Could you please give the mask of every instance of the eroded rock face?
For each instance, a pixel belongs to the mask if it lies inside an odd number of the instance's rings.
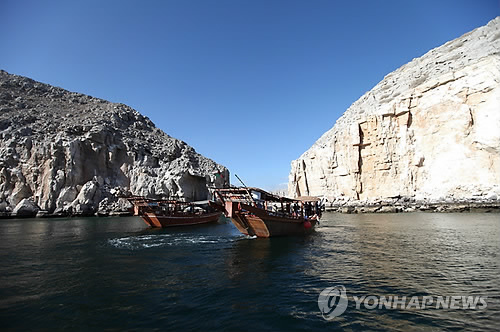
[[[17,204],[12,212],[13,216],[23,216],[34,217],[40,209],[32,200],[28,198],[24,198]]]
[[[311,195],[324,196],[331,201],[357,201],[374,202],[391,198],[438,201],[497,200],[500,195],[500,18],[496,18],[486,25],[445,44],[412,61],[390,74],[352,105],[328,132],[298,159],[292,162],[289,180],[289,196]]]
[[[99,210],[111,212],[115,209],[125,209],[127,205],[119,196],[125,194],[192,200],[207,199],[208,187],[221,187],[230,177],[226,168],[202,156],[185,143],[169,136],[155,126],[149,119],[127,106],[68,91],[22,77],[0,71],[0,213],[11,213],[20,202],[27,199],[40,209],[52,213],[92,214]]]

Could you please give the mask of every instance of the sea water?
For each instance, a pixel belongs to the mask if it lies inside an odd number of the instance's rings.
[[[47,330],[59,329],[100,330],[104,329],[129,330],[220,330],[273,331],[346,329],[351,330],[496,330],[500,324],[500,214],[435,214],[431,213],[350,215],[326,213],[315,233],[308,236],[264,239],[243,236],[229,223],[166,229],[150,229],[138,217],[50,219],[13,219],[0,221],[0,329]],[[396,295],[400,302],[395,308],[380,305],[381,298],[394,300]],[[464,308],[462,298],[476,300],[475,308]],[[327,295],[327,302],[317,303],[321,292]],[[435,306],[441,296],[442,305]]]

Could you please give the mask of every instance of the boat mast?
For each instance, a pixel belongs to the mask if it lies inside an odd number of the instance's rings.
[[[255,206],[256,204],[256,203],[251,194],[248,188],[244,183],[239,177],[236,173],[235,176],[238,179],[245,189],[247,193],[250,198],[250,199],[254,204]]]

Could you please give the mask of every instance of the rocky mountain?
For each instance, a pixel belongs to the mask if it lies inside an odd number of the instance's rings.
[[[435,203],[442,202],[498,201],[500,196],[500,16],[486,25],[432,50],[391,73],[347,109],[331,129],[321,136],[315,144],[298,159],[292,162],[289,180],[289,196],[312,195],[323,196],[335,204],[367,204],[398,201]]]
[[[222,187],[229,179],[229,173],[226,168],[199,154],[184,142],[171,137],[159,129],[148,119],[130,107],[58,88],[0,70],[0,211],[3,215],[42,214],[56,214],[89,215],[97,212],[105,214],[126,209],[127,203],[121,196],[128,194],[190,200],[207,199],[208,187]]]

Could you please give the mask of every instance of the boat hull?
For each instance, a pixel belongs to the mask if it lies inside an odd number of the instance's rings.
[[[145,223],[150,226],[156,228],[162,228],[180,226],[184,226],[202,224],[217,222],[223,212],[217,212],[205,214],[194,216],[165,216],[157,215],[153,213],[149,212],[144,212],[141,216]]]
[[[245,204],[231,203],[233,205],[231,211],[230,218],[233,223],[241,233],[251,236],[264,237],[288,236],[295,235],[304,235],[313,232],[318,220],[314,218],[307,219],[301,218],[295,218],[271,215],[265,210]]]

